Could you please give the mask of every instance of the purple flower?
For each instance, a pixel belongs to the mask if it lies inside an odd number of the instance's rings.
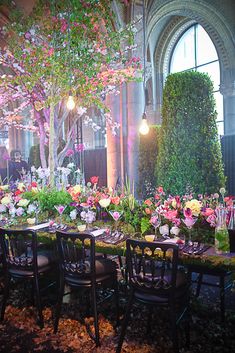
[[[23,215],[24,211],[25,210],[21,207],[19,207],[18,209],[17,207],[16,214],[16,215],[20,217],[21,216]]]

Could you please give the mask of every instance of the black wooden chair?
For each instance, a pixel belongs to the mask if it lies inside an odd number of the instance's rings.
[[[38,312],[38,323],[40,327],[43,327],[43,320],[41,296],[41,290],[39,286],[39,279],[50,271],[51,271],[55,264],[55,258],[52,251],[38,251],[37,238],[37,234],[31,230],[13,230],[0,228],[0,241],[3,254],[4,285],[1,309],[0,320],[4,320],[5,311],[10,288],[10,283],[11,279],[18,280],[30,280],[32,284],[33,294],[36,298],[36,304]]]
[[[201,286],[204,285],[218,288],[220,297],[220,307],[221,321],[223,322],[225,319],[225,292],[232,288],[233,284],[232,272],[222,268],[209,268],[204,266],[196,265],[187,265],[188,269],[191,279],[192,283],[196,283],[196,298],[200,295]],[[219,278],[217,283],[215,280],[208,280],[212,278],[205,279],[205,275]],[[196,279],[192,278],[192,273],[196,273]]]
[[[54,332],[57,332],[63,297],[65,283],[72,288],[82,289],[90,292],[91,301],[94,317],[95,336],[91,335],[95,341],[97,346],[100,345],[97,306],[97,288],[113,288],[116,302],[116,306],[117,324],[119,319],[118,289],[117,274],[117,263],[111,260],[95,256],[95,239],[91,234],[81,233],[69,233],[57,231],[56,233],[60,267],[60,286],[54,324]]]
[[[126,255],[128,276],[129,276],[130,295],[127,306],[120,334],[118,345],[116,352],[120,353],[129,319],[132,306],[134,300],[150,306],[151,312],[153,306],[166,307],[169,309],[174,352],[178,352],[178,341],[177,326],[185,316],[186,328],[185,330],[186,334],[187,345],[189,345],[189,310],[190,288],[190,283],[185,273],[178,268],[178,246],[174,244],[168,244],[160,242],[150,242],[127,239],[127,250]]]

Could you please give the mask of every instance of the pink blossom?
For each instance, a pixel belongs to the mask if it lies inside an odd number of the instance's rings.
[[[185,217],[187,218],[183,219],[184,224],[189,228],[193,228],[192,227],[195,223],[197,220],[197,218],[189,217]]]
[[[216,225],[216,215],[214,214],[212,214],[206,218],[206,220],[209,224],[210,222],[210,226],[212,227],[215,227]]]
[[[66,153],[66,157],[69,157],[74,155],[74,153],[73,149],[68,149]]]
[[[214,214],[214,210],[211,208],[206,208],[205,210],[200,213],[205,217],[207,217]]]
[[[170,210],[168,211],[164,214],[164,216],[165,218],[171,221],[172,221],[177,217],[178,211],[176,210]]]
[[[85,148],[84,144],[80,143],[82,144],[78,144],[75,146],[75,150],[76,152],[80,152],[84,151]]]
[[[191,218],[192,216],[192,210],[189,208],[187,208],[183,210],[184,217],[187,218]]]

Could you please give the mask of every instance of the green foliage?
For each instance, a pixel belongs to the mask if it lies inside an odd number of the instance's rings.
[[[49,193],[47,189],[42,189],[37,195],[37,199],[39,202],[42,211],[47,211],[50,213],[55,213],[56,211],[54,207],[56,205],[67,205],[67,206],[72,202],[72,198],[70,194],[65,190],[63,190],[51,189]]]
[[[150,197],[155,192],[156,182],[154,174],[156,163],[158,151],[158,143],[160,135],[160,125],[150,126],[149,134],[145,135],[140,135],[139,163],[139,192],[142,198]]]
[[[188,186],[195,192],[202,193],[210,193],[217,192],[225,183],[225,179],[223,171],[222,156],[217,133],[215,103],[213,93],[213,84],[207,74],[192,71],[190,72],[176,73],[168,76],[165,86],[163,94],[162,124],[159,145],[159,153],[155,172],[157,179],[157,184],[163,186],[166,191],[177,194],[183,194]]]

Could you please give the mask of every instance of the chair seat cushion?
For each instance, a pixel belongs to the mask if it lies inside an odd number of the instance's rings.
[[[101,258],[103,259],[96,259],[95,263],[96,271],[96,282],[101,282],[109,279],[115,275],[116,276],[117,269],[117,265],[116,262],[115,262],[110,259],[105,259]],[[68,283],[68,284],[77,286],[82,285],[91,285],[91,275],[90,273],[86,273],[80,274],[75,272],[71,272],[71,273],[66,272],[65,275],[65,279]],[[89,269],[89,261],[87,261],[86,264],[88,267],[88,271]]]
[[[55,263],[56,259],[53,251],[45,250],[47,251],[39,251],[37,256],[38,272],[40,273],[48,271],[51,267],[51,265]],[[26,276],[33,276],[33,271],[30,266],[26,266],[25,268],[21,266],[13,265],[9,268],[9,271],[11,275],[17,277]],[[25,256],[21,254],[20,258],[21,260]]]
[[[135,288],[134,292],[134,296],[139,300],[146,302],[158,303],[159,304],[164,304],[168,303],[170,291],[166,289],[157,289],[156,287],[156,291],[152,287],[151,289],[146,286],[137,286],[133,285],[134,289]],[[187,292],[189,287],[189,283],[187,277],[187,275],[182,271],[178,271],[177,274],[176,283],[176,287],[174,291],[174,298],[179,299],[184,296]],[[169,273],[166,273],[169,271],[166,271],[163,281],[167,284],[171,278]],[[157,294],[154,294],[154,290],[156,293]],[[157,278],[160,280],[160,277]]]

